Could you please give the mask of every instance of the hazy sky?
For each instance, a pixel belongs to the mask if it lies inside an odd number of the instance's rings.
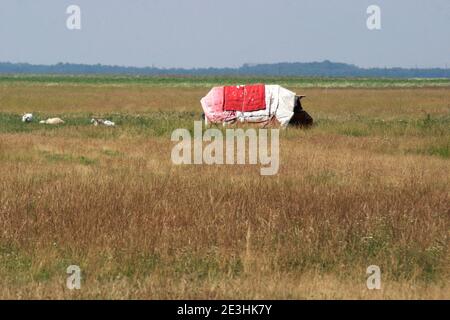
[[[238,66],[244,63],[301,62],[329,60],[350,63],[365,67],[399,66],[404,67],[450,67],[450,0],[211,0],[0,0],[0,61],[23,62],[46,64],[65,62],[95,64],[93,63],[138,66],[179,67],[210,67]],[[71,3],[81,7],[81,30],[68,30],[66,26],[66,9]],[[369,31],[366,25],[367,16],[366,9],[371,3],[381,7],[381,30]]]

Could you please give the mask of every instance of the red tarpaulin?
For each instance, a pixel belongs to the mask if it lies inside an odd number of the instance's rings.
[[[224,86],[224,111],[233,111],[250,112],[254,111],[263,110],[266,108],[265,95],[265,84],[255,84],[257,85],[233,86]]]

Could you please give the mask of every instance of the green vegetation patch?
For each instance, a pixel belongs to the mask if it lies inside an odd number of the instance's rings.
[[[84,85],[137,85],[171,87],[209,87],[217,85],[221,85],[261,83],[276,83],[285,86],[289,86],[334,88],[376,88],[399,87],[435,87],[450,86],[450,79],[402,79],[380,78],[343,78],[321,77],[276,77],[226,76],[144,76],[110,75],[2,75],[0,78],[0,84],[43,84],[56,86],[61,84]]]
[[[89,158],[90,157],[82,156],[76,156],[72,154],[68,154],[64,153],[65,154],[57,153],[53,153],[46,151],[40,151],[45,160],[51,163],[64,162],[72,163],[76,163],[84,165],[96,165],[98,162],[98,160]]]

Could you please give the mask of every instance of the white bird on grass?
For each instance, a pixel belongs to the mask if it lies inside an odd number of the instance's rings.
[[[42,124],[48,124],[53,125],[62,124],[66,123],[61,119],[59,118],[48,118],[50,119],[40,121],[39,123]]]
[[[102,125],[106,126],[111,127],[115,126],[115,123],[109,120],[107,120],[94,118],[90,120],[92,124],[93,122],[94,126]]]
[[[33,121],[33,114],[29,113],[25,113],[22,117],[22,122],[28,123]]]

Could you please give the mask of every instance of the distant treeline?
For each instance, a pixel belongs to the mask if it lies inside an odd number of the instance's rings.
[[[163,75],[172,76],[176,75],[197,76],[286,76],[329,77],[373,77],[396,78],[450,78],[450,69],[434,68],[425,69],[413,68],[361,68],[357,66],[343,63],[338,63],[327,61],[321,62],[297,63],[247,64],[237,68],[199,68],[189,69],[175,68],[135,67],[113,66],[97,64],[93,65],[63,63],[59,63],[55,65],[34,65],[26,63],[0,63],[0,73],[7,74],[71,74],[75,75],[86,74],[143,75]]]

